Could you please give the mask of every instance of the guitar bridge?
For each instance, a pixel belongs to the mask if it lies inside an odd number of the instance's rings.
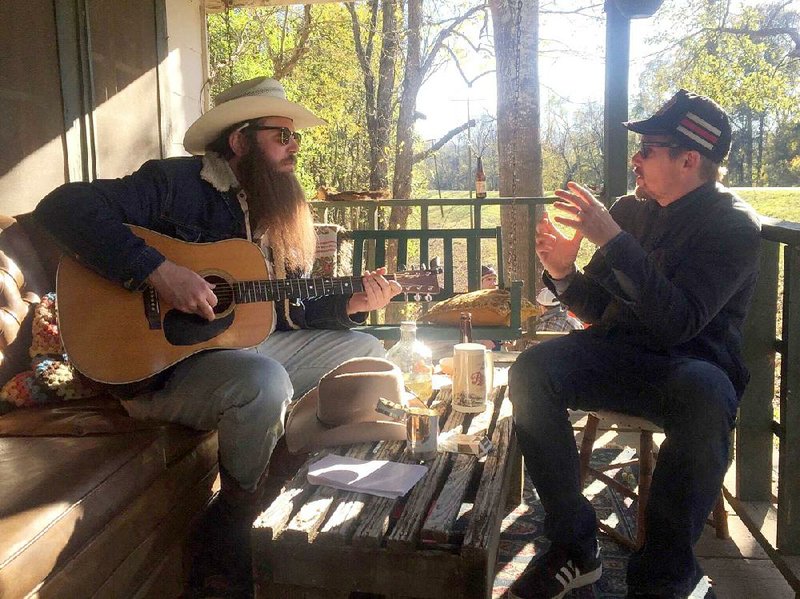
[[[143,293],[143,300],[145,316],[148,322],[149,328],[152,330],[158,330],[162,329],[161,314],[157,291],[152,287],[147,287]]]

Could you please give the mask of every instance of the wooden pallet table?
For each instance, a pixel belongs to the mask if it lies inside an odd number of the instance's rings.
[[[505,384],[495,388],[489,410],[475,417],[450,410],[450,388],[441,389],[434,397],[443,411],[443,432],[459,428],[465,432],[487,431],[495,448],[485,458],[441,452],[428,465],[428,472],[404,498],[389,499],[313,485],[307,482],[308,462],[285,487],[269,508],[258,517],[252,530],[254,571],[257,598],[329,598],[346,597],[355,590],[395,598],[484,598],[491,594],[501,523],[510,500],[517,503],[521,495],[521,467],[512,426],[511,407]],[[405,442],[380,442],[335,448],[336,453],[358,458],[406,461]],[[322,457],[318,453],[309,463]]]

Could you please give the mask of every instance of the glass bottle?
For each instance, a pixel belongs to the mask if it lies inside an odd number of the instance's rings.
[[[476,197],[478,199],[482,199],[487,197],[486,189],[486,177],[483,168],[482,159],[481,155],[477,157],[476,177],[475,181]]]
[[[433,371],[431,350],[422,342],[416,338],[417,324],[412,321],[402,321],[400,328],[401,340],[387,351],[386,359],[398,366],[402,373],[406,389],[416,395],[424,402],[428,401],[432,393],[432,375]]]
[[[471,312],[460,312],[460,343],[472,343],[472,335]]]

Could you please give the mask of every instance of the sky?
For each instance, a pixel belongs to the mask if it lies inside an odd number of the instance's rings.
[[[551,53],[541,52],[539,63],[540,88],[542,105],[546,105],[549,97],[555,94],[578,104],[594,100],[602,104],[604,91],[605,20],[583,17],[540,14],[540,50],[562,49],[566,52]],[[471,119],[485,114],[496,115],[496,81],[493,73],[481,78],[469,88],[454,65],[437,73],[427,81],[419,92],[417,110],[428,118],[416,122],[415,129],[425,140],[433,140],[466,121],[468,108]],[[636,93],[639,77],[654,49],[647,42],[653,18],[631,19],[629,88],[632,95]],[[493,59],[489,61],[475,61],[464,66],[467,76],[473,78],[483,71],[493,68]],[[586,0],[553,0],[547,4],[563,10],[586,4]],[[732,12],[737,12],[745,5],[758,5],[765,0],[733,0],[731,4]],[[665,0],[664,4],[682,2],[686,0]],[[466,34],[474,38],[479,37],[476,31]]]
[[[580,104],[593,100],[603,103],[604,88],[604,65],[605,21],[582,17],[560,18],[541,16],[540,28],[542,32],[542,48],[567,49],[567,45],[572,52],[542,53],[539,62],[542,103],[546,104],[548,97],[555,94]],[[496,115],[496,82],[493,74],[482,77],[469,88],[454,66],[438,72],[426,82],[419,93],[417,110],[426,115],[426,119],[417,121],[415,129],[425,139],[436,139],[444,133],[467,121],[467,108],[472,119],[484,114]],[[643,57],[653,51],[643,42],[650,19],[636,19],[631,21],[631,62],[629,78],[631,91],[635,92],[638,77],[644,65]],[[473,77],[494,65],[474,61],[465,67],[468,77]]]

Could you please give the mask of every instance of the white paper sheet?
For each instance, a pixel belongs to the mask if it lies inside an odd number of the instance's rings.
[[[367,461],[338,455],[328,455],[310,465],[307,477],[310,484],[324,485],[339,489],[391,498],[400,497],[409,491],[427,472],[427,466],[415,464],[404,464],[382,460],[371,460]]]

